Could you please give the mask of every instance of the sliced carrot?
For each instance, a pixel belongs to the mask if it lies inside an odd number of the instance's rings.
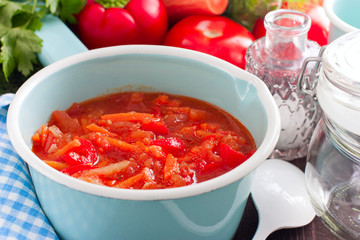
[[[49,129],[47,125],[42,125],[41,130],[41,138],[42,146],[44,146],[47,139],[49,133]]]
[[[114,186],[114,187],[123,188],[130,188],[144,179],[143,173],[139,173],[139,174],[133,176],[121,182]]]
[[[121,140],[115,138],[109,137],[102,137],[102,136],[99,138],[103,138],[108,141],[110,145],[114,147],[124,151],[133,152],[137,150],[139,148],[136,145],[130,144]]]
[[[38,130],[33,136],[32,139],[33,141],[38,143],[43,147],[45,144],[46,140],[48,136],[49,131],[48,130],[48,126],[45,124],[41,126]]]
[[[132,112],[128,112],[126,113],[122,113],[108,114],[101,116],[101,119],[105,120],[109,120],[113,122],[120,121],[139,122],[143,122],[146,120],[152,119],[155,116],[152,114],[144,113]]]
[[[164,169],[164,180],[166,181],[170,180],[172,175],[175,174],[179,173],[179,165],[176,158],[171,154],[168,154],[166,158]]]
[[[93,132],[98,132],[107,136],[113,135],[112,134],[112,133],[108,131],[108,130],[93,123],[91,124],[86,126],[86,128]]]
[[[146,167],[145,166],[142,170],[142,173],[146,182],[149,183],[155,183],[155,176],[153,172],[150,168]]]
[[[40,132],[36,132],[32,137],[32,141],[38,143],[42,142],[41,141],[41,137],[39,133]]]
[[[74,139],[74,140],[65,145],[65,146],[57,151],[50,155],[49,154],[49,158],[53,158],[61,156],[67,153],[72,150],[72,149],[80,146],[81,144],[81,143],[78,139]]]
[[[63,162],[48,160],[44,160],[45,163],[53,168],[54,168],[60,171],[70,166],[67,163]]]
[[[166,155],[162,149],[162,147],[160,146],[152,145],[148,147],[149,150],[152,156],[154,156],[156,158],[161,159],[165,158]]]

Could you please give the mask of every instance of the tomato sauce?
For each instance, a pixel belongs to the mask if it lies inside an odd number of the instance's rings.
[[[208,180],[228,172],[248,159],[256,151],[256,145],[249,131],[239,121],[223,110],[209,103],[189,97],[160,93],[132,92],[125,92],[103,96],[74,104],[65,111],[57,110],[53,112],[48,123],[41,126],[33,136],[33,144],[32,151],[47,164],[63,173],[88,182],[111,187],[134,189],[158,189],[184,186]]]

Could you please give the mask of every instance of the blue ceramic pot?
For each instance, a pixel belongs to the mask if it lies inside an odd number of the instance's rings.
[[[277,106],[265,84],[256,77],[227,62],[203,53],[177,48],[161,46],[129,45],[88,51],[80,45],[83,52],[55,62],[44,68],[30,78],[17,92],[9,109],[8,118],[8,130],[13,146],[29,166],[36,192],[44,211],[60,237],[64,239],[231,239],[239,225],[250,191],[253,170],[268,157],[277,142],[280,130],[280,119]],[[52,168],[36,157],[31,150],[31,137],[40,126],[47,122],[52,111],[57,109],[64,110],[74,102],[78,102],[104,94],[125,90],[160,91],[169,93],[190,96],[207,101],[222,108],[240,120],[252,133],[258,148],[254,155],[244,163],[226,174],[205,182],[185,187],[157,190],[141,190],[119,189],[101,186],[82,181],[63,174]],[[45,46],[41,59],[54,59]],[[50,51],[62,52],[61,48]]]
[[[347,33],[360,29],[360,16],[359,12],[360,6],[360,0],[324,0],[324,6],[325,12],[330,20],[329,43],[341,36]]]

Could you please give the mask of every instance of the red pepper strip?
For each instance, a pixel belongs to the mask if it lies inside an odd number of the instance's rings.
[[[207,174],[215,171],[222,168],[223,163],[221,162],[223,161],[212,162],[206,163],[205,161],[201,161],[199,164],[199,166],[201,173],[206,174],[207,172]]]
[[[95,167],[90,165],[82,164],[77,164],[79,165],[74,165],[66,168],[61,171],[63,173],[70,175],[72,175],[78,172],[83,172],[81,171],[97,168]]]
[[[164,150],[164,151],[176,153],[179,152],[184,151],[186,150],[186,146],[184,142],[183,141],[179,139],[174,137],[169,137],[171,138],[166,138],[158,139],[151,141],[150,145],[154,145],[161,146]]]
[[[169,131],[167,127],[166,126],[165,122],[163,121],[159,118],[155,118],[148,121],[144,121],[142,124],[142,127],[141,127],[143,130],[150,131],[154,132],[156,134],[165,135],[169,133]]]
[[[63,156],[64,161],[71,166],[76,165],[83,164],[88,165],[92,165],[96,162],[98,158],[97,154],[96,149],[92,143],[89,140],[81,138],[77,138],[80,142],[80,146],[76,147],[75,147],[69,152],[64,155]]]
[[[255,150],[250,151],[249,153],[245,154],[242,152],[233,150],[229,145],[222,143],[220,145],[220,156],[223,161],[224,164],[231,167],[235,167],[241,164],[251,156],[255,151]]]

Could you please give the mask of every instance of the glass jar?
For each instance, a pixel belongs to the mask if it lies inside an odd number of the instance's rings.
[[[304,63],[304,69],[309,62],[317,61],[315,71],[320,70],[317,74],[318,82],[315,88],[310,87],[307,74],[302,73],[299,79],[299,90],[313,96],[317,99],[322,110],[322,117],[315,130],[310,143],[305,171],[306,186],[316,212],[320,216],[327,227],[339,238],[348,240],[355,239],[360,239],[360,30],[343,36],[334,41],[324,49],[321,57],[308,59]]]
[[[266,36],[255,41],[250,46],[246,54],[246,70],[255,75],[265,82],[273,96],[279,108],[281,119],[281,133],[275,149],[270,157],[273,158],[280,158],[284,160],[292,160],[297,158],[301,158],[306,156],[311,136],[316,125],[320,118],[320,111],[318,105],[311,96],[300,93],[297,88],[297,81],[303,63],[306,58],[313,56],[317,57],[320,47],[316,42],[307,40],[307,33],[311,24],[311,19],[305,14],[298,11],[280,9],[268,13],[265,17],[264,23],[266,30]]]

